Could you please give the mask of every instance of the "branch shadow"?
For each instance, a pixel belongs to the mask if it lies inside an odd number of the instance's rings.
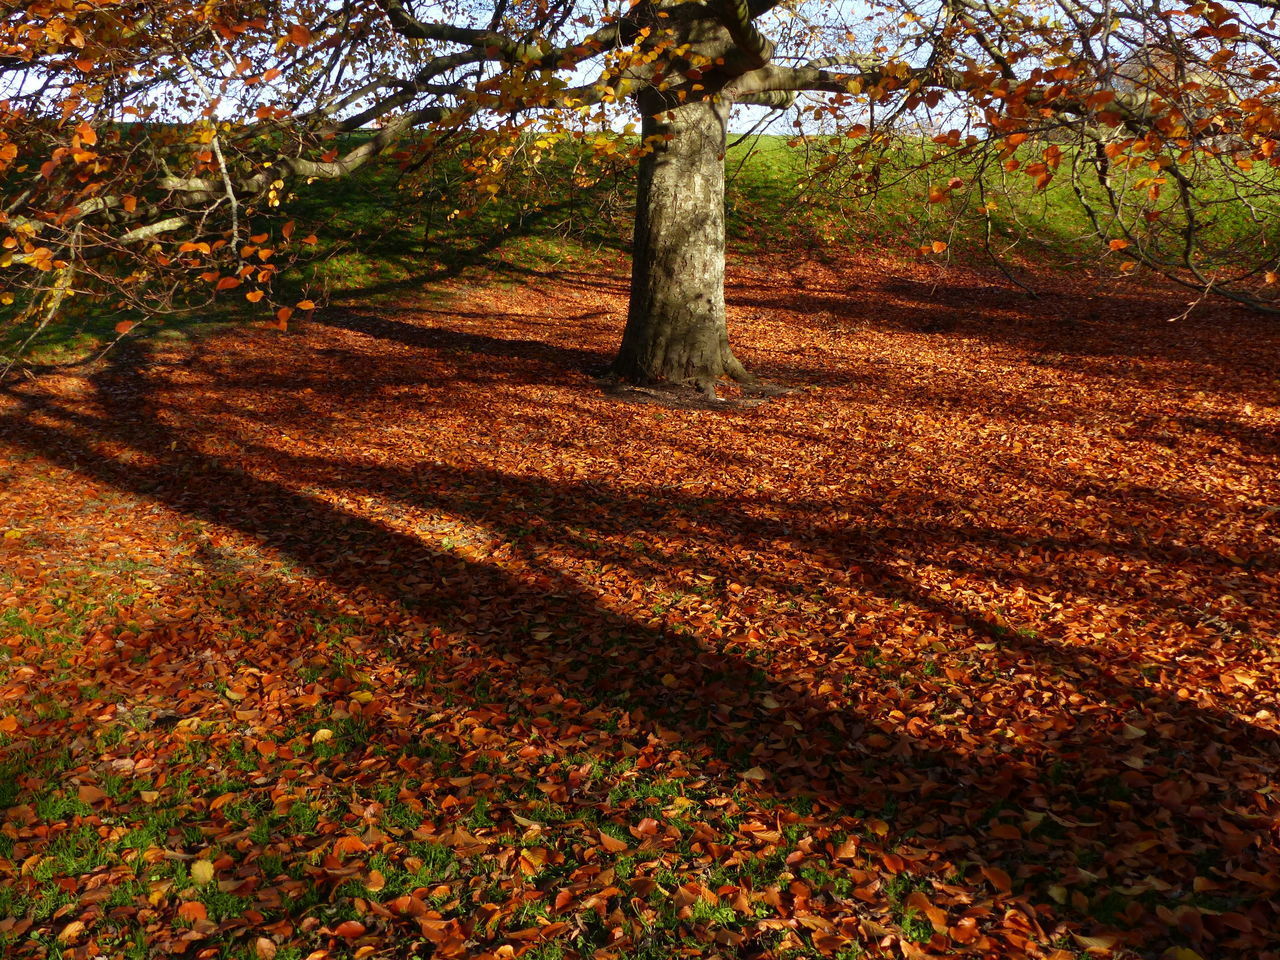
[[[1111,924],[1158,948],[1169,942],[1266,945],[1276,910],[1258,897],[1258,879],[1280,869],[1265,819],[1242,803],[1242,787],[1217,776],[1225,753],[1262,784],[1280,758],[1276,737],[1223,706],[1176,696],[1177,667],[1165,665],[1159,689],[1144,683],[1137,663],[1100,659],[1096,650],[1041,631],[1021,630],[911,574],[916,543],[930,542],[944,558],[979,536],[996,556],[1067,549],[1052,537],[1028,544],[955,523],[839,525],[825,519],[830,503],[696,496],[671,488],[628,489],[427,462],[410,471],[355,455],[346,460],[306,457],[239,432],[227,408],[195,411],[180,429],[167,426],[141,349],[121,349],[92,381],[98,416],[23,391],[9,394],[22,406],[0,417],[5,440],[45,459],[189,518],[248,537],[347,600],[401,610],[425,624],[425,634],[388,640],[404,667],[447,677],[455,694],[515,716],[520,698],[492,692],[538,690],[562,706],[548,715],[562,730],[616,723],[622,733],[601,733],[599,763],[620,739],[678,766],[685,758],[730,784],[767,766],[759,792],[801,807],[812,821],[886,823],[861,837],[861,855],[876,861],[893,855],[911,872],[935,875],[946,865],[972,885],[981,866],[1000,866],[1015,878],[1029,937],[1045,943],[1051,916],[1109,915]],[[590,578],[612,564],[628,583],[712,576],[724,608],[758,606],[753,619],[805,598],[826,581],[909,605],[931,641],[964,648],[948,688],[933,683],[934,702],[922,713],[908,703],[905,687],[923,682],[911,672],[945,661],[924,641],[911,662],[879,663],[875,635],[829,611],[814,615],[805,653],[826,675],[788,675],[786,656],[773,663],[752,660],[752,646],[703,617],[701,635],[603,602]],[[334,324],[405,346],[481,355],[474,367],[500,360],[528,383],[591,366],[600,354],[411,325],[389,319],[337,319]],[[504,544],[497,560],[434,548],[402,523],[409,516],[461,516]],[[1159,546],[1099,538],[1070,548],[1120,561],[1191,562],[1230,574],[1224,558]],[[982,686],[1021,673],[1040,707],[1003,716],[982,706]],[[346,489],[404,507],[380,520],[301,490]],[[310,600],[283,587],[273,604],[248,615],[271,630]],[[940,560],[947,573],[992,576],[1023,588],[1050,588],[1024,573]],[[267,473],[224,462],[200,450],[218,432]],[[1211,874],[1220,913],[1202,919],[1185,883]],[[338,380],[311,379],[312,388],[339,398],[371,371],[346,368]],[[851,709],[816,691],[860,677],[863,706]],[[972,718],[967,739],[932,732],[948,710]],[[1056,882],[1087,891],[1085,907],[1057,905],[1046,891]],[[760,567],[762,546],[792,543],[793,566]],[[297,428],[311,413],[281,408],[265,415],[277,433]],[[1082,583],[1097,603],[1124,601],[1123,592],[1082,574]],[[221,389],[259,391],[271,385],[248,368]],[[625,537],[672,538],[669,551],[627,547]],[[127,461],[97,453],[93,440],[132,452]],[[547,558],[555,554],[581,560],[581,577]],[[1275,556],[1264,556],[1254,569],[1260,577],[1276,573]],[[1052,705],[1064,677],[1074,701]],[[607,804],[584,787],[575,804]],[[1158,874],[1150,872],[1153,847],[1164,852]],[[467,686],[487,677],[488,697]],[[1132,891],[1112,903],[1108,886]],[[1108,760],[1131,758],[1124,771]]]

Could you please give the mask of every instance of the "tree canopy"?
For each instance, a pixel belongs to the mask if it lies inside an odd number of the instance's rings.
[[[1189,3],[1102,0],[993,3],[988,0],[876,0],[872,5],[769,0],[588,2],[506,0],[490,3],[383,0],[157,2],[153,0],[29,0],[10,5],[0,29],[0,167],[3,171],[3,298],[16,304],[19,323],[49,322],[68,294],[95,290],[140,313],[165,310],[203,290],[273,307],[283,325],[297,303],[274,302],[272,280],[303,243],[282,214],[298,184],[343,177],[382,157],[407,168],[428,164],[463,141],[481,146],[471,183],[479,198],[498,192],[511,165],[550,147],[546,131],[604,130],[593,149],[643,161],[676,135],[666,127],[638,137],[619,115],[653,116],[693,103],[796,109],[800,130],[830,133],[827,166],[861,164],[852,180],[875,188],[875,155],[899,136],[932,137],[937,156],[969,158],[977,179],[994,171],[1026,175],[1039,187],[1069,175],[1098,237],[1128,270],[1142,263],[1194,288],[1268,306],[1276,256],[1267,229],[1276,204],[1277,52],[1273,0]],[[1218,243],[1214,225],[1226,212],[1252,222],[1257,244]],[[927,201],[945,201],[957,183],[936,183]]]

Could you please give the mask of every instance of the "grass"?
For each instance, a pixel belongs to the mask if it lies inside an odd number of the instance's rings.
[[[478,276],[515,283],[568,263],[586,263],[627,253],[634,196],[634,168],[616,155],[593,161],[586,148],[560,144],[538,164],[513,165],[497,194],[478,199],[462,166],[466,150],[412,174],[401,174],[392,164],[374,165],[347,179],[299,186],[282,209],[298,224],[298,236],[313,228],[318,241],[276,281],[275,298],[283,304],[309,298],[331,303],[365,303],[410,296],[423,303],[448,301],[445,280]],[[904,138],[878,159],[857,152],[865,143],[820,137],[802,141],[760,134],[732,147],[727,154],[726,228],[731,254],[746,256],[778,245],[872,247],[900,256],[939,240],[948,244],[947,258],[985,259],[988,229],[993,248],[1042,269],[1096,256],[1098,240],[1065,172],[1077,155],[1065,150],[1062,175],[1041,191],[1023,173],[989,172],[986,208],[973,185],[981,157],[958,157],[930,164],[938,148],[927,140]],[[81,298],[64,307],[62,319],[40,335],[26,353],[35,364],[69,363],[91,357],[115,339],[114,324],[127,315],[105,307],[105,301]],[[166,320],[150,320],[137,332],[163,340],[207,337],[229,324],[268,317],[232,294]],[[1258,244],[1260,227],[1244,204],[1236,202],[1228,184],[1210,177],[1204,193],[1212,215],[1211,242],[1219,250]],[[931,186],[963,181],[942,203],[928,203]],[[0,335],[0,357],[15,347],[26,328]],[[1101,189],[1086,175],[1079,180],[1093,203],[1102,200]],[[1028,143],[1017,155],[1033,161],[1041,148]],[[266,222],[260,228],[275,235],[280,225]]]

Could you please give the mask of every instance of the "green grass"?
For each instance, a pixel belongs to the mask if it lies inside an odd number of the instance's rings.
[[[467,148],[417,173],[402,174],[393,163],[374,165],[347,179],[299,186],[282,207],[280,220],[251,225],[278,238],[283,219],[296,220],[296,238],[313,230],[318,241],[275,281],[277,302],[365,303],[404,297],[430,302],[449,299],[439,282],[466,275],[500,283],[524,283],[567,264],[588,265],[601,256],[627,253],[635,195],[635,169],[615,155],[592,161],[583,146],[560,143],[534,164],[512,165],[496,195],[477,195],[461,165]],[[948,244],[946,258],[984,259],[990,249],[1046,268],[1088,257],[1096,264],[1100,245],[1066,172],[1082,156],[1065,147],[1059,175],[1043,190],[1025,172],[1005,172],[998,162],[971,154],[929,164],[939,149],[926,138],[903,138],[878,157],[860,141],[817,137],[802,141],[762,134],[731,146],[727,154],[726,228],[731,253],[741,255],[775,248],[784,237],[790,247],[861,249],[872,247],[901,256],[937,240]],[[60,322],[49,325],[26,353],[30,363],[55,364],[87,359],[115,338],[114,324],[125,316],[94,297],[69,300]],[[148,320],[137,333],[162,338],[203,338],[237,321],[270,319],[270,311],[254,311],[237,290],[214,303],[164,321]],[[1256,223],[1225,181],[1209,173],[1203,193],[1211,216],[1210,247],[1219,251],[1256,244],[1267,227]],[[1151,225],[1144,222],[1138,205],[1126,224],[1144,235],[1178,226],[1176,209]],[[0,356],[6,355],[29,330],[0,332]],[[1103,192],[1087,171],[1080,179],[1084,196],[1097,203]],[[942,202],[928,203],[931,186],[962,182]],[[1038,160],[1045,145],[1028,142],[1015,155],[1026,163]],[[985,169],[986,195],[975,187],[979,165]],[[1121,190],[1132,196],[1139,170]]]

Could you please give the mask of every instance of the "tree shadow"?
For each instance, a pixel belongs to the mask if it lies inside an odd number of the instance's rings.
[[[669,487],[617,485],[431,461],[405,468],[362,449],[343,459],[299,453],[280,440],[375,375],[379,388],[414,388],[424,376],[342,364],[342,376],[326,378],[325,364],[267,381],[251,366],[218,372],[218,395],[245,398],[293,381],[321,395],[317,408],[187,402],[181,427],[158,404],[156,371],[139,348],[128,347],[91,379],[97,413],[20,389],[9,394],[21,405],[0,417],[6,441],[117,490],[248,539],[326,589],[334,613],[349,604],[397,611],[422,629],[387,638],[387,652],[409,671],[427,670],[457,696],[515,719],[524,709],[515,691],[538,691],[553,733],[598,728],[597,763],[609,763],[620,741],[667,769],[689,763],[730,786],[748,780],[777,802],[800,804],[810,822],[861,824],[860,856],[873,864],[893,856],[908,874],[957,873],[971,903],[981,867],[1001,867],[1014,878],[1026,936],[1045,943],[1050,917],[1089,915],[1160,946],[1172,942],[1266,945],[1276,909],[1259,898],[1260,878],[1280,870],[1259,793],[1280,757],[1273,732],[1241,719],[1241,704],[1183,697],[1176,682],[1189,663],[1147,663],[1140,649],[1109,655],[1058,624],[996,614],[949,585],[966,576],[996,578],[1008,594],[1073,587],[1088,604],[1131,604],[1156,619],[1183,610],[1135,584],[1061,561],[1075,554],[1117,565],[1191,563],[1214,584],[1240,591],[1231,562],[1173,543],[1155,528],[1135,539],[1021,539],[989,527],[947,521],[903,524],[887,506],[874,523],[838,521],[840,501],[695,494]],[[425,327],[383,317],[333,323],[396,345],[477,357],[458,364],[457,383],[505,372],[526,385],[591,365],[599,353]],[[812,599],[828,586],[906,606],[915,638],[891,649],[874,624]],[[713,599],[728,624],[709,614],[671,618],[600,596],[597,577],[631,591],[647,581],[668,584],[681,611]],[[275,631],[316,596],[283,582],[269,603],[249,599],[248,620]],[[459,518],[478,535],[477,550],[431,546],[426,528],[439,517]],[[1260,597],[1274,590],[1275,556],[1266,555],[1247,573]],[[1217,913],[1201,914],[1189,883],[1211,877]],[[1016,567],[1036,553],[1055,556],[1055,572],[1039,577]],[[609,799],[581,786],[566,804],[608,806]],[[935,577],[920,577],[921,543],[936,549]],[[311,654],[298,634],[281,659],[300,663]],[[341,505],[346,496],[377,499],[378,513]],[[1058,905],[1055,884],[1084,899]],[[473,398],[435,396],[446,411]],[[186,641],[174,631],[165,642],[179,656]],[[224,459],[207,452],[215,441],[233,452]],[[989,945],[1015,942],[993,927]],[[1021,695],[1026,709],[991,700]],[[889,894],[872,889],[869,902],[885,905]],[[406,736],[391,730],[389,744],[407,747]],[[963,548],[977,540],[984,548],[970,559]],[[1218,775],[1229,755],[1233,781]]]
[[[387,311],[370,312],[342,310],[328,313],[319,321],[325,325],[408,346],[422,348],[452,355],[479,355],[524,360],[519,370],[526,382],[537,382],[534,369],[558,378],[577,372],[598,372],[607,367],[610,358],[604,353],[555,345],[536,339],[511,339],[441,327],[425,326],[387,316]],[[572,322],[581,323],[609,315],[601,310],[568,318]],[[453,311],[439,311],[455,318],[460,315]],[[421,315],[424,311],[415,309],[414,314]]]
[[[1009,348],[1041,367],[1110,380],[1128,380],[1149,375],[1149,363],[1158,363],[1167,382],[1192,392],[1209,384],[1264,402],[1275,393],[1272,373],[1280,364],[1280,339],[1273,319],[1233,304],[1208,303],[1188,312],[1185,292],[1169,287],[1138,287],[1136,283],[1111,280],[1084,283],[1077,277],[1047,274],[1039,278],[1045,295],[1030,308],[1021,293],[991,271],[956,266],[933,282],[871,273],[863,264],[812,265],[799,297],[791,284],[769,283],[750,273],[737,274],[728,291],[730,307],[740,312],[803,310],[816,328],[842,330],[852,337],[874,330],[979,343],[992,348]],[[1254,350],[1242,357],[1235,344],[1251,337]],[[810,375],[821,376],[831,371],[811,370]],[[1223,338],[1224,326],[1233,334]]]

